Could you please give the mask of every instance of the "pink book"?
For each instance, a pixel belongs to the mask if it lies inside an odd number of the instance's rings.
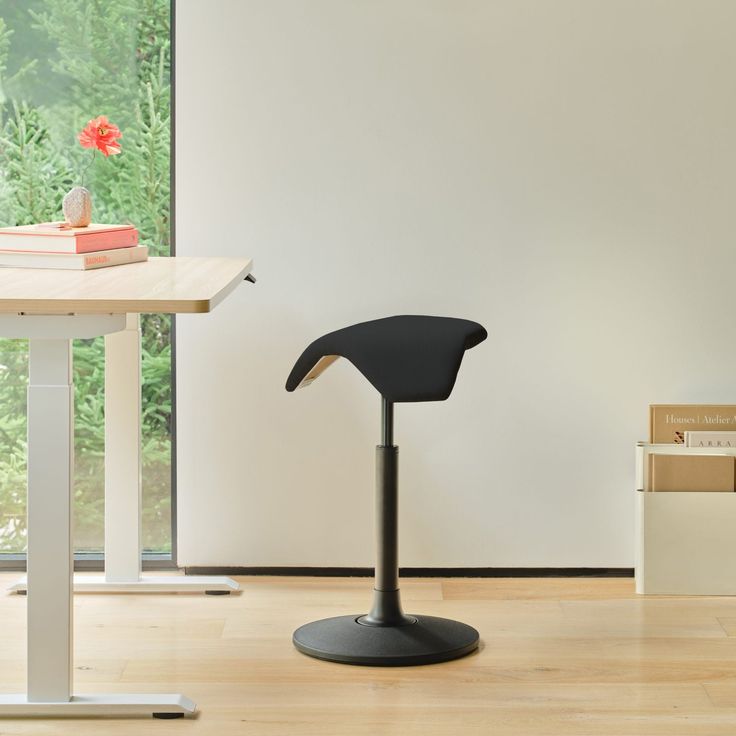
[[[86,227],[71,227],[63,223],[44,223],[42,224],[0,228],[0,250],[20,252],[69,253],[85,253],[112,249],[132,247],[138,244],[138,231],[130,225],[91,224]]]

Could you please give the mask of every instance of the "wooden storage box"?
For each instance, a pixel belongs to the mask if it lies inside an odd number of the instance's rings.
[[[711,595],[736,595],[736,493],[718,492],[648,492],[649,455],[653,453],[670,454],[701,454],[736,455],[736,449],[685,448],[680,445],[655,445],[640,443],[637,448],[636,557],[636,592],[643,594]]]

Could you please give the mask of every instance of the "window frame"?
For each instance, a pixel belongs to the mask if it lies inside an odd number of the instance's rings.
[[[141,569],[145,571],[178,569],[177,509],[177,414],[176,367],[177,363],[176,336],[176,315],[171,315],[171,484],[171,553],[151,552],[142,552]],[[170,0],[170,107],[171,111],[170,124],[170,147],[169,168],[170,190],[170,244],[169,257],[176,257],[176,218],[175,213],[176,191],[175,183],[176,117],[176,0]],[[102,553],[74,552],[74,569],[81,571],[104,571],[104,550]],[[0,553],[0,572],[27,571],[27,555],[23,553]]]

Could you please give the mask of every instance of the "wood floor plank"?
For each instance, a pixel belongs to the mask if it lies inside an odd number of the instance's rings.
[[[736,616],[721,616],[716,618],[718,622],[727,636],[732,637],[736,636]]]
[[[444,599],[479,600],[500,599],[523,600],[538,600],[542,599],[563,600],[581,599],[586,600],[601,598],[608,600],[616,598],[635,598],[634,580],[630,578],[484,578],[445,580],[442,585]]]
[[[370,602],[370,579],[274,578],[241,578],[243,593],[224,597],[193,595],[79,595],[75,597],[75,679],[78,692],[182,691],[198,702],[201,713],[195,720],[164,722],[142,720],[0,721],[0,734],[43,736],[142,736],[197,735],[241,736],[488,736],[733,736],[736,732],[736,598],[637,597],[627,579],[405,580],[405,609],[424,614],[456,617],[478,627],[483,641],[479,653],[442,665],[413,668],[357,668],[317,661],[299,654],[291,644],[292,629],[318,617],[365,611]],[[23,689],[25,673],[25,597],[0,595],[0,692]],[[3,574],[0,585],[14,578]]]

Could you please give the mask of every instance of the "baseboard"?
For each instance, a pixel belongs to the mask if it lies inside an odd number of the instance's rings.
[[[459,567],[437,568],[413,568],[409,567],[400,569],[400,576],[405,577],[436,578],[561,578],[584,577],[629,578],[634,576],[634,568],[557,568],[535,567],[531,568]],[[337,567],[219,566],[192,566],[183,568],[187,575],[275,576],[355,577],[372,577],[374,573],[373,568],[363,567]]]

